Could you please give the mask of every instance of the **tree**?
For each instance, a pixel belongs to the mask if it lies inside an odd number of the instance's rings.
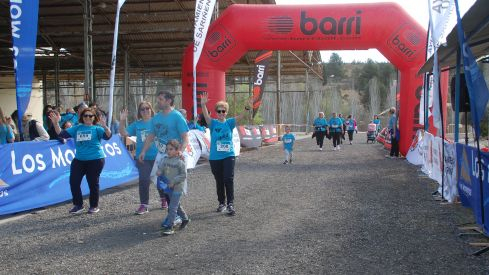
[[[323,63],[323,85],[326,85],[329,77],[333,76],[338,79],[342,79],[345,75],[344,68],[344,64],[341,57],[336,53],[332,53],[331,55],[328,63]]]

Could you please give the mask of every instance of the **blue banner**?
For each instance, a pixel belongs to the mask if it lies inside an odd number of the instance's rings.
[[[65,145],[57,141],[39,142],[23,142],[7,144],[0,146],[0,157],[2,161],[0,165],[0,215],[8,214],[46,206],[72,199],[69,182],[70,166],[75,154],[75,148],[73,140],[69,139]],[[119,135],[114,135],[111,139],[102,143],[103,148],[106,155],[105,165],[100,178],[100,190],[119,185],[137,179],[138,173],[134,161],[122,143]],[[84,195],[89,193],[88,186],[84,177],[82,185],[82,191]]]
[[[471,113],[476,137],[477,140],[480,135],[480,122],[484,115],[486,106],[489,100],[489,92],[484,77],[479,68],[475,58],[465,38],[458,5],[458,1],[456,4],[457,20],[457,27],[458,39],[462,55],[466,82],[469,93]]]
[[[482,216],[480,194],[479,167],[478,163],[477,150],[478,149],[458,143],[456,144],[457,156],[457,178],[459,195],[463,206],[471,208],[474,213],[476,223],[482,227],[486,233],[489,232],[489,182],[488,178],[489,153],[481,152],[482,164],[482,168],[484,204],[484,212],[486,224],[482,224]]]
[[[38,11],[39,5],[38,0],[20,1],[22,0],[10,0],[10,8],[12,35],[14,67],[16,83],[16,95],[18,115],[19,132],[22,131],[21,123],[22,117],[26,110],[30,100],[34,68],[38,18]]]

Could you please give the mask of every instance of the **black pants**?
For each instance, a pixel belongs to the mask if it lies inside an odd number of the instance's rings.
[[[353,134],[354,130],[348,130],[348,136],[350,143],[353,139]]]
[[[340,132],[332,132],[331,135],[332,135],[333,143],[333,147],[337,147],[335,146],[340,145],[340,142],[342,133]]]
[[[73,198],[73,204],[79,206],[83,206],[83,199],[82,195],[81,186],[82,178],[86,175],[87,182],[89,187],[90,193],[89,197],[90,207],[98,207],[99,197],[99,178],[105,163],[105,159],[99,159],[86,161],[82,161],[75,158],[71,163],[70,172],[70,187]]]
[[[315,134],[316,139],[317,143],[317,144],[321,149],[323,146],[324,139],[326,132],[322,131],[321,131],[316,131]]]
[[[227,197],[227,204],[232,204],[234,200],[234,177],[235,157],[229,157],[219,160],[209,160],[212,172],[215,178],[216,184],[216,188],[219,204],[224,204]]]
[[[390,156],[394,156],[398,157],[399,155],[399,145],[397,140],[396,137],[392,137],[391,135],[391,147]]]

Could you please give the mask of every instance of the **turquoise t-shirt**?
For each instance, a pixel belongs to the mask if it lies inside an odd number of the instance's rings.
[[[355,124],[353,119],[350,119],[346,121],[347,130],[351,131],[355,129]]]
[[[343,123],[341,118],[337,117],[332,117],[329,122],[330,128],[332,132],[342,132],[342,127]]]
[[[135,157],[138,158],[141,151],[143,149],[146,138],[149,135],[151,127],[151,120],[146,121],[142,120],[139,120],[132,123],[128,126],[126,130],[130,136],[136,136],[136,153]],[[156,147],[154,141],[146,152],[145,156],[145,160],[155,160],[158,151]]]
[[[233,129],[234,129],[236,125],[236,121],[233,117],[223,122],[216,119],[212,119],[210,124],[211,138],[211,146],[209,160],[218,160],[233,156],[235,156],[234,148],[232,140]]]
[[[155,134],[155,141],[157,149],[161,152],[165,151],[164,149],[169,140],[175,139],[182,143],[181,135],[189,131],[187,123],[185,119],[180,112],[173,110],[167,114],[160,112],[153,117],[151,121],[151,126],[149,134]]]
[[[323,118],[319,118],[319,117],[314,120],[313,124],[315,128],[315,130],[324,131],[326,131],[326,127],[328,126],[328,122],[327,121],[323,116]]]
[[[291,133],[290,133],[283,135],[283,137],[282,138],[284,150],[291,151],[293,150],[293,145],[295,141],[295,136]]]
[[[391,115],[391,117],[389,119],[388,128],[390,129],[394,129],[394,128],[396,125],[397,120],[396,115]]]
[[[95,125],[87,126],[83,124],[79,124],[65,130],[74,140],[76,149],[75,158],[83,161],[100,159],[106,157],[106,156],[102,148],[101,141],[104,135],[105,130],[99,125]]]
[[[9,125],[5,124],[1,124],[0,127],[0,144],[5,144],[7,143],[7,139],[14,139],[14,136],[12,128]]]

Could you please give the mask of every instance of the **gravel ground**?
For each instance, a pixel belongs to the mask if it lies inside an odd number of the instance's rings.
[[[377,144],[364,144],[365,134],[355,135],[358,144],[344,145],[342,150],[333,152],[329,147],[319,152],[309,137],[296,141],[294,163],[284,166],[281,146],[272,146],[244,152],[237,162],[235,173],[235,203],[237,215],[233,217],[214,212],[217,206],[214,181],[208,163],[192,170],[189,175],[190,193],[182,202],[191,219],[188,228],[169,237],[160,237],[159,228],[164,213],[158,206],[156,191],[152,189],[151,203],[153,208],[148,214],[140,216],[132,214],[138,205],[137,184],[129,184],[103,192],[101,198],[101,211],[93,215],[70,216],[67,212],[72,205],[68,202],[31,214],[19,215],[0,220],[0,274],[234,274],[489,274],[489,253],[476,257],[469,254],[477,249],[467,245],[475,237],[458,237],[458,225],[473,221],[471,212],[458,205],[443,205],[430,196],[435,187],[432,181],[420,175],[417,168],[402,160],[384,159],[385,151]]]

